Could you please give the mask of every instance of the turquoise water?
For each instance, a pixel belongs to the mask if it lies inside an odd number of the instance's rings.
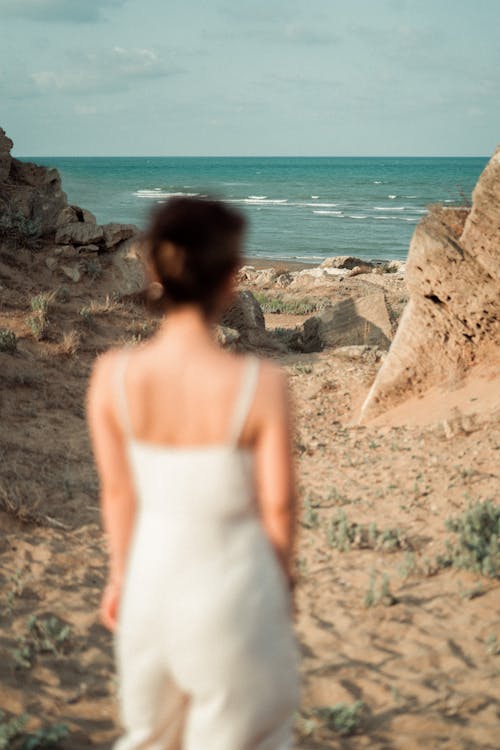
[[[193,157],[95,158],[29,157],[34,161],[59,168],[69,201],[95,212],[99,222],[131,222],[143,227],[152,206],[174,194],[211,194],[228,200],[244,212],[250,221],[246,246],[248,255],[269,258],[283,258],[316,261],[332,255],[352,254],[367,258],[405,259],[414,227],[430,203],[441,202],[451,206],[462,204],[470,195],[479,175],[487,162],[487,158],[281,158],[203,158]]]

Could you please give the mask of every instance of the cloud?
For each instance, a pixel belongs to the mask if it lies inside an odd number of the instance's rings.
[[[42,70],[31,74],[31,80],[39,92],[62,92],[79,94],[84,93],[96,93],[120,91],[131,87],[140,80],[159,79],[181,72],[180,68],[162,61],[152,49],[136,49],[128,50],[118,46],[110,50],[82,53],[77,64],[67,68],[62,67],[58,70]],[[71,59],[75,58],[74,52]]]
[[[46,21],[65,21],[79,23],[91,23],[100,20],[107,9],[124,5],[128,0],[0,0],[0,11],[4,14],[28,19]]]

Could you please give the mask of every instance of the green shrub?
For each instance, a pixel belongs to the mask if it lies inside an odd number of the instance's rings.
[[[457,535],[454,543],[447,542],[447,554],[438,558],[438,563],[445,566],[450,565],[457,568],[469,570],[491,577],[500,578],[500,505],[494,505],[490,500],[469,505],[467,510],[460,517],[447,519],[446,528]]]
[[[323,706],[314,709],[314,713],[325,723],[326,728],[337,733],[342,736],[347,736],[352,734],[359,728],[361,721],[361,714],[365,704],[361,701],[356,701],[352,704],[344,703],[339,703],[332,706]]]
[[[378,529],[375,523],[364,525],[350,522],[343,510],[339,509],[335,517],[331,519],[327,527],[327,541],[330,546],[341,551],[347,551],[351,549],[379,549],[390,551],[407,547],[409,543],[398,528],[382,530]]]
[[[13,331],[6,329],[0,329],[0,351],[3,352],[14,353],[17,349],[17,339],[15,334]]]
[[[273,296],[260,292],[256,292],[255,297],[259,303],[264,313],[282,313],[299,315],[303,315],[315,312],[323,309],[329,304],[328,300],[314,299],[307,298],[299,299],[292,299],[284,300],[280,295]]]
[[[7,719],[6,720],[5,715],[0,709],[0,750],[9,750],[15,746],[19,750],[38,750],[44,748],[55,748],[63,738],[68,737],[69,731],[66,724],[56,724],[41,728],[35,732],[27,734],[23,731],[29,717],[25,714]]]
[[[37,247],[39,238],[41,234],[41,224],[39,220],[29,218],[17,210],[7,210],[0,213],[0,239],[7,240],[11,240],[24,243],[30,247]]]

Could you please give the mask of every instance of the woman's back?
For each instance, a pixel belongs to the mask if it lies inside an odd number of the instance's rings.
[[[288,750],[291,746],[291,719],[297,698],[297,674],[288,589],[294,524],[294,484],[288,392],[285,374],[272,362],[226,352],[215,341],[213,324],[235,296],[243,218],[217,201],[178,198],[157,209],[146,236],[149,268],[165,318],[152,340],[130,351],[112,351],[101,358],[94,369],[88,395],[89,422],[100,479],[101,509],[110,552],[110,572],[101,607],[103,621],[115,631],[121,712],[125,733],[115,746],[115,750]]]

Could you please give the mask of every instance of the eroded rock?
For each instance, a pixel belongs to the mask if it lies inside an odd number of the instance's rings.
[[[138,234],[139,230],[134,224],[109,223],[102,226],[103,237],[106,248],[109,249],[113,248],[121,242],[129,239]]]
[[[388,349],[392,336],[391,324],[383,292],[377,292],[357,299],[352,297],[339,301],[317,316],[313,316],[305,321],[303,325],[302,341],[303,351],[308,352],[320,351],[325,347],[368,346],[375,346],[381,349]]]
[[[55,243],[60,244],[85,245],[98,243],[104,238],[103,228],[95,224],[83,222],[77,222],[61,226],[57,230],[55,236]]]
[[[500,151],[499,147],[481,175],[474,191],[472,211],[459,215],[454,211],[450,217],[445,209],[434,210],[417,225],[411,242],[406,269],[406,280],[410,296],[392,345],[362,408],[361,419],[366,420],[404,401],[411,396],[422,395],[430,388],[460,381],[472,366],[500,354]],[[461,221],[464,225],[462,233],[458,238]]]

